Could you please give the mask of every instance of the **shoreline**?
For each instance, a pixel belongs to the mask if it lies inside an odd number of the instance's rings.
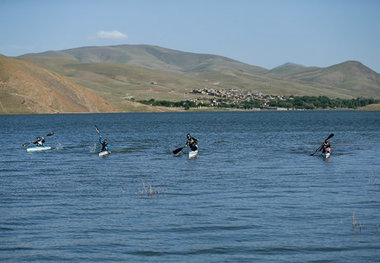
[[[262,109],[258,108],[250,109],[245,109],[223,108],[198,108],[190,109],[186,110],[182,108],[171,108],[167,110],[162,108],[158,108],[157,110],[147,111],[131,111],[97,112],[70,112],[38,113],[0,113],[0,116],[19,115],[50,115],[73,114],[109,114],[132,113],[177,113],[200,112],[293,112],[326,111],[358,111],[375,112],[380,111],[380,107],[373,109],[372,108],[368,109],[361,108],[355,109],[346,108],[336,109],[290,109],[292,110],[284,109]]]

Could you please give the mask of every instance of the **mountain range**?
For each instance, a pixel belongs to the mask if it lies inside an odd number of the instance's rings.
[[[348,61],[328,67],[309,67],[288,63],[270,70],[257,66],[249,65],[226,57],[208,54],[199,54],[146,45],[121,45],[117,46],[84,47],[58,51],[49,51],[41,53],[29,54],[14,58],[0,56],[0,113],[71,112],[151,111],[153,109],[133,101],[148,98],[171,100],[192,99],[195,95],[188,93],[194,89],[204,88],[217,89],[236,89],[244,91],[256,91],[264,94],[281,95],[302,95],[350,98],[362,96],[380,98],[380,75],[374,71],[357,61]],[[49,98],[44,102],[43,94]]]

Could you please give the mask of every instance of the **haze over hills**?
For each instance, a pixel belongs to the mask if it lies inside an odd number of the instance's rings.
[[[2,56],[0,61],[1,93],[0,105],[2,113],[55,112],[99,112],[122,111],[150,111],[159,109],[140,104],[133,101],[143,99],[170,100],[175,101],[197,97],[189,92],[194,89],[237,89],[243,91],[257,91],[267,95],[326,96],[333,98],[342,98],[369,97],[380,98],[380,75],[359,62],[349,61],[325,68],[311,67],[288,63],[270,70],[260,67],[247,64],[221,56],[205,54],[197,54],[147,45],[119,45],[121,46],[86,47],[24,55],[17,58],[10,58]]]

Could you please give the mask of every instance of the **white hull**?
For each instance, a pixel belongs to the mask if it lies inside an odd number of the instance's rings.
[[[190,151],[189,154],[189,159],[194,158],[198,155],[198,150],[194,151]]]
[[[323,152],[322,155],[323,158],[329,158],[331,154],[330,152]]]
[[[100,153],[99,151],[99,156],[106,156],[110,154],[112,152],[108,151],[101,151]]]
[[[46,150],[50,150],[53,148],[51,147],[29,147],[31,148],[27,148],[26,151],[29,152],[42,151]]]

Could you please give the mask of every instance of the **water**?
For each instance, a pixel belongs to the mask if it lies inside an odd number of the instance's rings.
[[[0,116],[0,126],[2,151],[0,165],[0,261],[13,262],[29,261],[127,262],[376,262],[380,255],[380,116],[379,112],[326,111],[322,112],[244,112],[212,113],[169,113]],[[189,161],[185,153],[175,158],[172,154],[173,150],[184,145],[187,132],[199,139],[199,157]],[[52,131],[56,134],[46,139],[45,146],[54,146],[54,150],[28,154],[21,145]],[[310,156],[330,133],[336,134],[331,140],[332,156],[326,161],[317,155]],[[99,158],[97,152],[100,148],[94,124],[98,126],[104,138],[109,138],[112,154],[106,158]]]

